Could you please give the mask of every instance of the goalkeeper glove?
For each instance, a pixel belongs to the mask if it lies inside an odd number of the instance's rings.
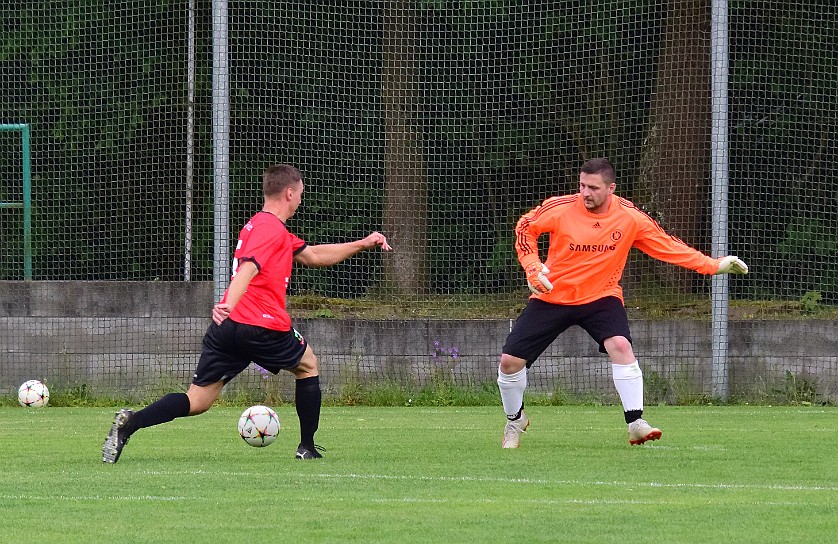
[[[538,261],[534,261],[526,266],[525,269],[529,289],[535,294],[545,294],[550,292],[553,287],[550,281],[547,279],[546,274],[549,273],[549,269],[545,265]]]
[[[744,261],[735,256],[728,256],[721,259],[716,274],[748,274],[748,267]]]

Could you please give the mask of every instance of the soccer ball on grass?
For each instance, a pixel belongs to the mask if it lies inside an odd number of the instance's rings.
[[[245,410],[239,419],[238,424],[239,433],[243,440],[248,444],[255,447],[262,447],[270,445],[276,438],[281,428],[279,419],[274,410],[269,407],[262,405],[255,405]]]
[[[18,399],[20,404],[25,407],[43,407],[47,405],[49,401],[49,390],[42,382],[33,379],[27,381],[20,386],[18,392]]]

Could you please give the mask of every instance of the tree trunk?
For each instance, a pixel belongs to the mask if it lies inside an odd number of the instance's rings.
[[[708,185],[710,146],[710,8],[708,0],[669,0],[662,30],[662,43],[648,129],[642,153],[636,203],[643,208],[671,234],[704,251],[708,248],[703,231],[708,210],[706,199]],[[680,292],[691,292],[693,273],[663,263],[656,269],[666,286]]]
[[[417,26],[412,14],[413,4],[405,1],[387,1],[384,8],[384,40],[383,103],[386,136],[385,157],[385,189],[382,228],[394,247],[394,252],[384,255],[384,271],[386,284],[401,294],[426,294],[428,290],[428,213],[426,165],[422,147],[420,104],[418,81],[418,43]]]

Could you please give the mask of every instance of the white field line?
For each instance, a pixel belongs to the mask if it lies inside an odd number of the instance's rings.
[[[838,492],[838,486],[793,486],[772,484],[678,483],[610,481],[555,480],[522,478],[417,476],[348,473],[344,474],[328,473],[298,473],[286,475],[295,478],[313,478],[327,480],[345,479],[358,480],[390,480],[436,482],[486,482],[544,486],[544,485],[581,487],[600,486],[619,488],[635,488],[640,487],[659,488],[726,490],[769,490],[787,492]],[[637,505],[676,504],[678,500],[661,499],[657,500],[615,499],[532,499],[507,497],[503,499],[477,498],[473,497],[460,499],[438,498],[398,497],[393,498],[371,497],[365,502],[403,504],[413,503],[444,504],[469,503],[539,505]],[[195,496],[115,495],[23,494],[0,494],[0,500],[45,500],[75,502],[86,501],[140,501],[147,502],[162,501],[198,501],[210,498],[217,501],[217,497]],[[175,476],[180,475],[236,477],[262,477],[262,473],[228,471],[198,471],[143,471],[143,474],[154,476]],[[791,501],[758,501],[753,504],[785,506],[810,506],[810,503]],[[330,497],[327,502],[358,501],[357,497],[350,498]],[[295,497],[294,501],[306,500],[319,501],[324,499]]]
[[[611,504],[615,505],[624,504],[665,504],[671,501],[625,500],[617,500],[611,499],[595,500],[568,499],[562,500],[540,499],[518,499],[514,498],[506,499],[471,498],[458,500],[442,498],[433,499],[429,498],[402,497],[398,498],[370,498],[365,502],[374,503],[439,503],[443,504],[464,503],[507,504],[511,503],[526,504]],[[26,494],[4,495],[0,494],[0,500],[16,501],[21,500],[44,500],[74,502],[91,501],[111,502],[116,501],[192,501],[208,499],[217,501],[219,497],[201,496],[190,497],[142,496],[111,496],[91,495],[87,496],[71,495],[60,495]],[[323,502],[324,498],[300,497],[295,497],[287,499],[292,502]],[[357,498],[328,497],[325,501],[330,502],[358,502]]]
[[[610,481],[556,480],[522,478],[417,476],[374,474],[297,473],[286,476],[298,478],[314,478],[326,480],[344,479],[361,480],[391,480],[437,482],[482,482],[505,483],[542,486],[546,485],[583,487],[592,486],[603,486],[619,488],[634,488],[638,487],[659,488],[725,490],[769,490],[787,492],[838,492],[838,486],[794,486],[773,484],[677,483]],[[457,499],[401,497],[397,498],[369,498],[369,503],[469,503],[482,502],[487,504],[504,503],[539,505],[562,504],[616,505],[625,504],[676,504],[671,500],[567,499],[543,499],[509,498],[500,499],[480,498]],[[145,502],[198,501],[211,497],[139,495],[95,495],[35,494],[22,493],[18,494],[0,494],[0,500],[47,500],[72,502],[89,501],[141,501]],[[199,471],[144,471],[143,474],[158,476],[173,476],[182,475],[204,476],[262,477],[263,473],[243,472],[215,472]],[[758,501],[753,504],[789,506],[806,506],[811,504],[792,501]],[[332,497],[327,501],[336,502],[347,500],[358,501],[357,497],[350,499]],[[295,496],[294,501],[306,500]]]
[[[81,495],[45,494],[0,494],[0,500],[9,500],[13,501],[20,500],[49,500],[72,501],[144,501],[148,502],[159,501],[184,501],[190,498],[181,496],[162,496],[140,495],[133,496],[129,495],[116,496],[90,495],[85,496]]]
[[[417,476],[349,473],[345,474],[323,473],[299,473],[286,476],[300,478],[379,480],[387,480],[457,482],[488,482],[532,485],[577,486],[604,486],[632,488],[636,487],[735,490],[769,490],[795,492],[795,491],[812,492],[817,491],[838,492],[838,486],[819,486],[764,484],[684,483],[642,482],[614,481],[551,480],[545,479],[487,477],[473,477]],[[241,472],[212,472],[200,471],[144,471],[143,474],[156,475],[175,475],[179,474],[200,475],[217,475],[243,477],[262,477],[263,473]]]
[[[369,498],[364,502],[378,504],[487,504],[496,504],[507,505],[512,504],[536,506],[541,505],[668,505],[678,504],[679,501],[666,500],[604,499],[530,499],[513,497],[500,499],[480,498],[473,497],[460,499],[403,497],[395,498],[379,498]],[[204,500],[218,501],[218,497],[210,496],[196,496],[192,497],[176,496],[155,496],[141,495],[137,496],[67,495],[20,494],[10,495],[0,494],[0,500],[18,501],[23,500],[76,502],[104,502],[127,501],[152,502],[159,501],[165,502],[182,501],[194,502]],[[295,496],[284,500],[295,503],[304,502],[330,503],[351,502],[355,504],[359,502],[358,497],[348,498],[337,497],[321,498]],[[793,506],[810,507],[811,503],[784,501],[772,501],[764,502],[758,501],[751,504],[788,507]]]

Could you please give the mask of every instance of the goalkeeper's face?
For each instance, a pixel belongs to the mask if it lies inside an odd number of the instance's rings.
[[[607,183],[600,174],[588,174],[584,172],[580,174],[580,193],[584,201],[586,209],[592,213],[600,214],[608,211],[610,200],[610,196],[615,191],[616,183]]]

